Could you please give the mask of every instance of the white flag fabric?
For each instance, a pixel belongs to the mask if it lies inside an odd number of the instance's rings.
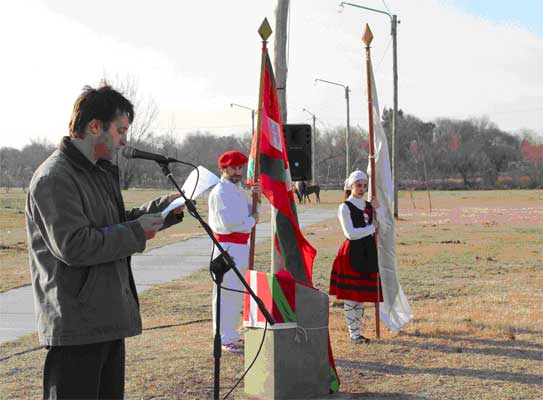
[[[376,195],[380,206],[379,213],[382,218],[379,219],[378,252],[379,268],[384,301],[380,308],[380,317],[388,328],[392,331],[398,331],[410,321],[413,315],[410,306],[399,282],[397,271],[395,229],[394,219],[391,207],[393,200],[393,188],[387,138],[381,123],[377,94],[372,68],[371,71],[373,118],[375,150],[375,165]],[[368,175],[371,181],[371,165],[368,161]],[[369,195],[372,196],[370,184]]]

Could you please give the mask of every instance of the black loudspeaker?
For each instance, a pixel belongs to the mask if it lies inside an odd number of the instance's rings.
[[[291,176],[293,181],[308,181],[312,179],[312,171],[311,134],[311,125],[307,124],[284,124],[283,127]]]

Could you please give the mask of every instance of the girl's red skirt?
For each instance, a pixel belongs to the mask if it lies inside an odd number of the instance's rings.
[[[383,302],[382,290],[378,272],[361,272],[356,271],[352,268],[349,255],[350,245],[350,240],[345,240],[340,247],[333,264],[330,279],[329,295],[335,295],[338,300],[348,300],[360,302]],[[363,265],[360,269],[363,271]]]

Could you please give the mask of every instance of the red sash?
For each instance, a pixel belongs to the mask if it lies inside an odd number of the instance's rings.
[[[222,242],[230,243],[243,244],[247,244],[251,233],[233,232],[235,233],[225,234],[214,233],[214,236],[215,237],[217,241]]]

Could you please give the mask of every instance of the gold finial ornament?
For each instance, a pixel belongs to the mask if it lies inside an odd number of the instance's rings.
[[[268,22],[267,18],[264,18],[264,19],[258,31],[259,34],[264,41],[265,41],[268,39],[272,32],[272,30]]]
[[[365,45],[368,47],[371,43],[373,39],[373,35],[370,28],[368,24],[366,23],[364,34],[363,33],[362,39]]]

